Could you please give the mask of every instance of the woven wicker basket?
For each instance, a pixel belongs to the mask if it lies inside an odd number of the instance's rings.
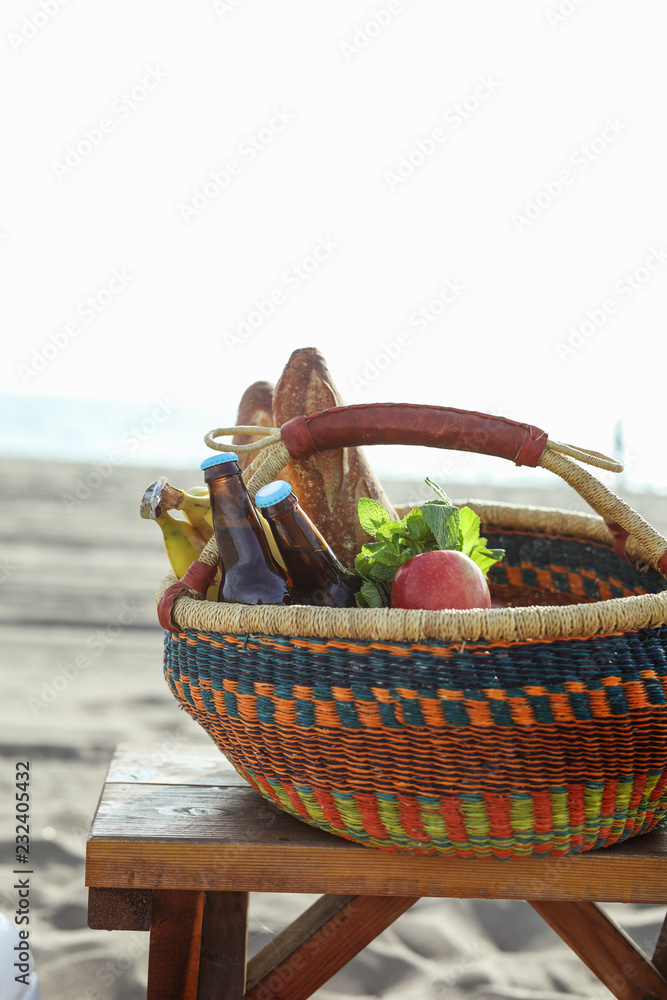
[[[338,408],[303,419],[300,425],[269,436],[245,475],[251,496],[293,458],[305,458],[304,425],[315,448],[404,441],[485,452],[550,469],[570,483],[596,511],[595,515],[467,501],[480,515],[489,545],[506,549],[505,559],[488,574],[494,597],[515,607],[449,612],[223,605],[181,595],[173,607],[174,630],[165,632],[165,676],[173,694],[253,786],[287,812],[334,834],[381,849],[467,857],[555,856],[609,845],[653,828],[667,812],[667,541],[574,459],[617,470],[612,460],[550,441],[536,428],[466,411],[382,404],[374,407]],[[217,437],[241,430],[227,427],[206,437],[211,446],[224,450]],[[218,553],[212,539],[200,560],[214,565]],[[172,574],[162,582],[157,599],[176,581]],[[425,409],[439,430],[422,427]],[[330,434],[332,419],[345,426]]]

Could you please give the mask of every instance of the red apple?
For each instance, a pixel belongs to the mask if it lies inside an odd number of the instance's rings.
[[[429,610],[491,608],[491,599],[486,577],[469,556],[457,550],[435,550],[413,556],[398,569],[394,577],[391,590],[391,606],[407,609],[424,609]]]

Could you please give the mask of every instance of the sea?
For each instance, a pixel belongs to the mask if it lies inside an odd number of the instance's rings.
[[[216,405],[198,406],[176,404],[169,396],[140,402],[120,400],[15,394],[0,394],[0,457],[88,463],[129,464],[164,470],[189,469],[197,482],[201,460],[212,453],[203,440],[206,432],[235,423],[235,413],[222,411]],[[446,490],[449,483],[550,486],[556,479],[544,469],[519,468],[504,459],[422,447],[392,446],[374,446],[364,449],[379,479],[421,482],[428,476]],[[635,459],[620,476],[591,470],[613,489],[622,487],[633,492],[652,492],[667,495],[667,470],[663,468],[654,459],[647,467]]]

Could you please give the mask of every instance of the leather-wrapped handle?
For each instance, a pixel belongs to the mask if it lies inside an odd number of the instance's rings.
[[[340,448],[381,444],[420,445],[472,452],[508,459],[518,465],[536,467],[549,439],[546,432],[534,426],[480,412],[428,405],[413,404],[375,403],[335,407],[307,416],[298,416],[286,422],[281,429],[283,441],[292,459],[298,460],[307,459],[316,453]]]

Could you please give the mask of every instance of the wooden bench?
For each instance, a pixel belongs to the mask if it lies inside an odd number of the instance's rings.
[[[120,744],[113,757],[87,844],[86,883],[89,887],[88,926],[98,929],[150,930],[147,1000],[298,1000],[308,997],[421,897],[526,899],[620,1000],[667,1000],[667,921],[651,961],[601,909],[597,901],[667,903],[667,830],[658,830],[613,847],[564,858],[499,861],[388,854],[326,834],[281,812],[252,789],[234,770],[214,745],[184,745],[162,751],[158,744]],[[248,892],[324,893],[316,903],[247,962],[246,957]]]

